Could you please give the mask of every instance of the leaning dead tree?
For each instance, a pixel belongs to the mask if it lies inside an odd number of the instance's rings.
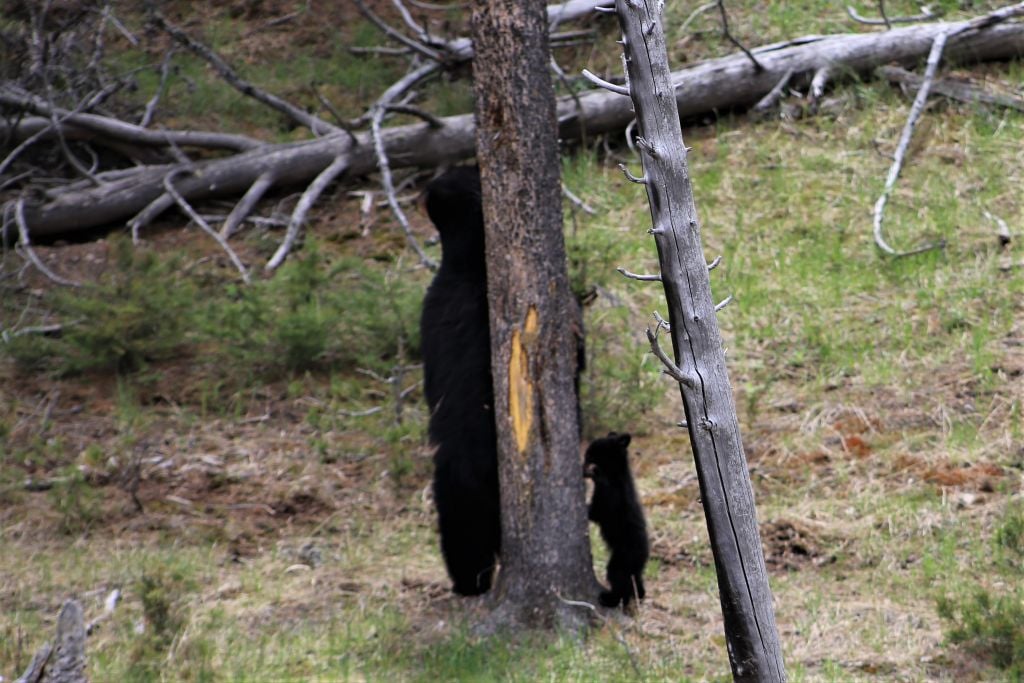
[[[655,0],[616,0],[616,10],[623,31],[627,86],[604,84],[612,93],[628,96],[636,112],[643,173],[639,178],[622,167],[627,177],[647,190],[660,266],[659,275],[632,277],[642,280],[661,280],[667,300],[668,322],[658,316],[656,330],[647,332],[652,349],[665,365],[665,372],[679,383],[717,573],[730,663],[734,680],[781,681],[786,678],[757,521],[754,500],[715,311],[724,306],[712,300],[708,265],[701,245],[700,228],[676,104],[661,23],[662,3]],[[663,328],[672,336],[674,360],[662,350],[657,337]]]

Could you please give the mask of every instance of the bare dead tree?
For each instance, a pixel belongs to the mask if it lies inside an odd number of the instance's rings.
[[[661,20],[662,3],[639,0],[617,0],[616,8],[623,34],[628,95],[637,114],[639,136],[637,140],[644,171],[641,177],[626,174],[630,180],[646,187],[660,267],[658,277],[628,275],[640,280],[661,280],[669,311],[668,323],[658,316],[655,330],[646,330],[653,354],[661,360],[665,373],[679,384],[717,573],[731,670],[735,681],[785,681],[785,672],[757,521],[756,510],[716,315],[731,300],[731,296],[716,305],[711,296],[709,265],[704,258],[697,213],[676,101],[661,95],[673,88]],[[657,333],[666,328],[672,338],[674,359],[661,348]]]

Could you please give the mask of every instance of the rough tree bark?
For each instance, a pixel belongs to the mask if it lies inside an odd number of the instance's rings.
[[[628,87],[607,86],[630,97],[637,114],[639,148],[645,174],[641,177],[627,176],[646,187],[668,310],[675,360],[671,361],[658,347],[657,332],[666,325],[659,318],[657,331],[647,333],[654,350],[667,366],[667,373],[679,382],[716,567],[730,663],[736,681],[784,681],[785,673],[748,471],[710,286],[709,271],[700,240],[700,226],[692,190],[661,24],[663,3],[659,0],[616,0],[616,9],[623,32]],[[755,71],[755,65],[748,62],[747,69]]]
[[[76,600],[67,600],[59,612],[55,639],[53,643],[48,643],[39,650],[26,670],[15,683],[87,683],[85,672],[85,648],[86,631],[81,604]]]
[[[486,238],[493,374],[501,492],[502,538],[501,570],[493,593],[493,627],[554,626],[576,628],[589,617],[562,599],[591,600],[597,591],[590,551],[579,445],[574,379],[579,314],[569,288],[563,235],[555,99],[548,70],[549,54],[544,0],[509,3],[499,0],[475,0],[472,21],[477,124],[477,156],[480,162]]]
[[[193,171],[191,176],[181,177],[175,185],[188,201],[241,195],[267,171],[273,171],[276,185],[306,184],[341,155],[347,160],[344,176],[350,178],[374,171],[378,162],[369,133],[356,134],[354,140],[344,133],[288,144],[259,146],[236,155],[194,163],[146,166],[130,169],[97,185],[88,181],[47,189],[39,200],[26,201],[26,218],[32,237],[42,237],[129,219],[164,193],[163,180],[170,172]],[[878,33],[811,36],[752,50],[765,69],[752,71],[748,57],[741,53],[698,64],[671,74],[681,117],[754,105],[791,71],[791,87],[802,87],[820,74],[820,83],[857,74],[868,75],[875,67],[892,62],[911,67],[926,56],[937,33],[963,28],[969,22],[939,22]],[[472,115],[446,117],[438,129],[424,123],[388,128],[382,133],[392,168],[437,165],[473,156],[474,132]],[[578,139],[584,130],[591,134],[624,128],[634,116],[628,99],[597,89],[558,102],[559,137],[566,140]],[[1004,59],[1024,55],[1024,24],[1010,23],[985,27],[958,36],[948,44],[944,57],[949,61],[974,61]],[[97,142],[123,143],[113,131],[92,121],[62,114],[77,134],[90,133]],[[13,130],[0,123],[0,132],[18,141],[44,124],[34,119]],[[0,103],[11,110],[34,111],[31,107],[0,91]],[[249,144],[243,138],[235,144]]]

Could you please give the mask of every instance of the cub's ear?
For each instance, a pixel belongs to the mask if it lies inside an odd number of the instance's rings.
[[[620,446],[624,448],[628,447],[631,441],[631,435],[628,433],[624,433],[620,434],[615,434],[616,441]]]

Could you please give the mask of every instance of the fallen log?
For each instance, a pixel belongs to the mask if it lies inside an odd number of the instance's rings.
[[[989,105],[1017,110],[1024,112],[1024,98],[1001,94],[997,92],[990,92],[973,84],[948,80],[938,80],[932,84],[931,92],[963,103]],[[903,85],[913,89],[920,88],[924,78],[918,75],[895,66],[884,66],[879,68],[877,72],[879,76],[893,83]]]
[[[704,62],[671,74],[680,115],[684,119],[709,113],[753,106],[789,74],[791,87],[804,87],[813,82],[819,90],[829,80],[871,76],[874,69],[889,62],[911,67],[925,58],[937,34],[972,28],[950,40],[945,52],[947,61],[968,62],[1000,60],[1024,55],[1024,23],[983,24],[965,21],[924,24],[877,33],[810,36],[758,48],[752,51],[763,68],[757,71],[743,52]],[[173,203],[164,199],[164,179],[169,173],[183,174],[175,186],[187,201],[242,195],[270,170],[277,187],[307,183],[341,157],[346,167],[339,177],[348,180],[375,171],[378,163],[370,133],[336,133],[319,138],[295,143],[262,146],[230,156],[189,164],[166,164],[99,174],[100,185],[85,181],[47,190],[42,201],[25,201],[25,218],[32,237],[45,237],[107,224],[129,221],[152,204],[169,207]],[[467,158],[474,154],[474,132],[472,114],[443,118],[439,127],[424,123],[385,128],[382,141],[392,168],[441,165]],[[631,101],[618,94],[597,88],[559,102],[560,136],[564,141],[624,128],[633,118]]]

